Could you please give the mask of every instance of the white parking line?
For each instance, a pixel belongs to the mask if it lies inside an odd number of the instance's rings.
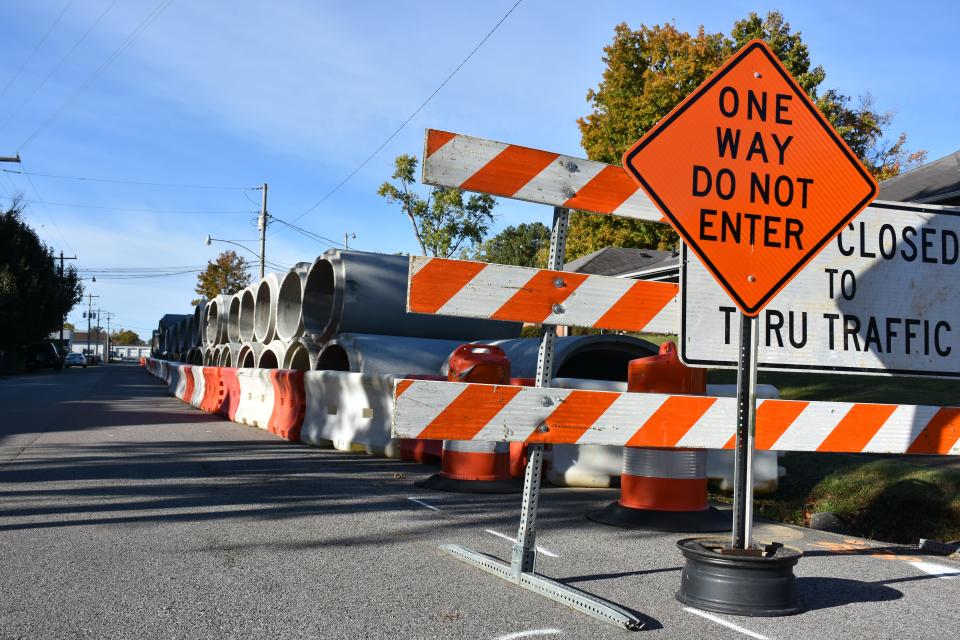
[[[509,541],[515,543],[516,543],[516,539],[511,537],[507,535],[494,530],[489,529],[485,529],[485,532]],[[549,557],[555,558],[559,558],[559,555],[541,546],[537,545],[537,551]]]
[[[536,630],[530,630],[513,633],[497,637],[495,640],[514,640],[522,638],[559,634],[563,632],[558,629],[538,629]]]
[[[422,506],[435,511],[440,511],[440,509],[421,500],[412,497],[408,497],[407,499]]]
[[[927,562],[921,561],[911,561],[909,564],[924,572],[942,579],[953,579],[960,578],[960,569],[953,567]]]
[[[689,607],[684,607],[684,610],[714,622],[748,636],[757,640],[770,640],[769,638],[753,631],[744,628],[729,622],[711,614]]]

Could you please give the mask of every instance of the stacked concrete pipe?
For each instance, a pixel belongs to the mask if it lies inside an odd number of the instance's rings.
[[[206,312],[207,300],[200,300],[194,308],[193,313],[192,332],[190,335],[190,347],[196,347],[201,346],[204,342],[204,335],[206,323]]]
[[[280,281],[276,273],[269,273],[258,283],[255,289],[254,320],[254,336],[255,340],[264,344],[270,343],[276,336],[277,308]]]
[[[204,334],[204,345],[211,347],[227,342],[228,336],[229,309],[233,299],[233,295],[218,295],[207,304],[206,313],[206,324]]]
[[[257,357],[257,368],[272,369],[280,368],[285,359],[288,344],[278,340],[274,340],[268,344],[267,343]]]
[[[282,367],[284,369],[310,371],[317,368],[317,364],[320,354],[320,349],[310,338],[300,337],[290,342],[287,348]]]
[[[227,343],[240,342],[239,322],[241,299],[243,289],[232,296],[229,306],[227,328]]]
[[[237,368],[256,368],[261,352],[266,347],[262,343],[256,342],[248,342],[243,344],[237,355]]]
[[[228,367],[240,367],[239,355],[243,345],[241,343],[231,342],[220,346],[222,347],[220,357],[219,366]]]
[[[302,310],[303,302],[303,291],[310,265],[309,263],[299,263],[281,278],[279,286],[276,309],[276,334],[279,339],[286,341],[291,341],[302,336],[304,331]]]
[[[243,290],[240,294],[241,299],[238,317],[238,334],[239,342],[244,343],[252,342],[254,339],[255,317],[255,287],[252,285]]]
[[[464,341],[363,334],[341,334],[327,344],[321,352],[315,368],[371,374],[388,374],[445,375],[448,357]],[[627,364],[630,360],[656,354],[659,348],[652,343],[634,337],[612,334],[560,337],[555,342],[555,376],[564,377],[627,381]],[[499,345],[507,354],[511,361],[511,377],[535,377],[540,338],[524,338],[507,340],[481,340],[473,342]]]
[[[330,250],[318,258],[312,265],[305,281],[302,307],[304,330],[318,344],[323,344],[338,334],[347,333],[454,339],[463,343],[477,338],[504,339],[520,336],[520,323],[407,313],[406,309],[409,257],[352,251]]]

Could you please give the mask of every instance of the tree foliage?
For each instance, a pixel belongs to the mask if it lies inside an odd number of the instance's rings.
[[[925,159],[925,152],[911,152],[905,149],[906,137],[903,133],[891,140],[886,133],[893,115],[875,111],[872,97],[866,94],[857,101],[833,89],[820,91],[827,74],[822,66],[812,66],[808,49],[799,32],[793,32],[781,13],[774,11],[763,17],[754,12],[734,23],[729,37],[719,33],[707,33],[702,25],[695,34],[680,31],[672,24],[641,26],[635,31],[625,24],[616,25],[612,43],[604,48],[603,62],[607,65],[597,88],[589,90],[586,97],[592,112],[578,120],[582,144],[590,159],[618,165],[628,147],[660,120],[732,54],[753,38],[766,41],[844,139],[878,179],[885,179],[917,165]],[[666,225],[576,213],[571,218],[566,257],[571,259],[613,244],[628,247],[667,249],[675,246],[677,235]]]
[[[391,177],[397,184],[385,181],[378,190],[378,194],[392,204],[396,203],[411,222],[415,236],[423,254],[441,257],[450,257],[462,249],[468,249],[482,242],[493,220],[492,211],[496,204],[495,199],[488,195],[472,195],[465,200],[462,191],[453,188],[433,187],[426,199],[410,189],[414,183],[418,159],[410,155],[400,155],[395,158],[395,170]]]
[[[474,257],[479,260],[486,262],[531,267],[545,267],[545,261],[543,249],[549,247],[550,237],[550,229],[542,223],[536,222],[529,224],[525,223],[515,226],[510,226],[480,245]]]
[[[142,342],[138,334],[132,330],[121,329],[112,333],[110,339],[111,343],[120,346],[134,346],[141,345]]]
[[[205,270],[198,274],[195,292],[203,298],[210,300],[221,294],[234,294],[249,285],[252,279],[248,270],[249,264],[245,258],[237,255],[233,250],[223,251],[214,261],[209,261]],[[196,304],[199,300],[195,300],[192,304]]]
[[[71,266],[65,268],[62,277],[52,251],[22,219],[22,204],[15,199],[8,209],[0,215],[0,350],[6,350],[42,340],[58,328],[64,317],[83,296],[83,288],[75,268]]]

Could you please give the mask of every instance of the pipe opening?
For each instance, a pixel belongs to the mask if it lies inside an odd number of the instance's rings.
[[[565,359],[555,375],[557,377],[585,378],[589,379],[626,382],[628,378],[628,363],[632,360],[642,356],[637,354],[635,350],[593,347],[576,353]]]
[[[220,305],[216,299],[210,303],[207,309],[207,314],[205,336],[205,340],[208,345],[214,345],[218,342]]]
[[[228,314],[228,322],[227,326],[228,342],[240,342],[239,327],[239,321],[241,302],[241,297],[242,291],[233,296],[230,303]]]
[[[350,371],[350,363],[347,351],[338,345],[328,345],[321,353],[318,358],[315,370]]]
[[[256,357],[252,350],[248,349],[242,356],[242,360],[239,368],[256,368]]]
[[[249,342],[253,340],[254,336],[254,319],[255,299],[251,289],[245,289],[241,297],[241,304],[238,319],[240,342]]]
[[[303,296],[301,276],[295,272],[289,272],[283,279],[280,285],[277,302],[277,322],[276,331],[278,336],[285,340],[289,340],[298,337],[301,326],[301,307]]]
[[[254,307],[254,334],[258,340],[264,342],[273,336],[266,336],[269,329],[271,305],[271,292],[269,283],[266,278],[257,285]]]
[[[295,342],[290,347],[287,353],[285,367],[283,368],[302,371],[307,371],[311,370],[310,359],[310,354],[307,348],[302,344]]]
[[[257,366],[258,368],[269,369],[277,369],[279,365],[276,353],[271,349],[264,349],[261,353]]]
[[[332,265],[328,260],[320,258],[311,267],[303,286],[302,307],[302,313],[305,332],[318,336],[322,339],[329,337],[325,333],[332,322],[332,316],[334,309],[335,287],[335,278]]]

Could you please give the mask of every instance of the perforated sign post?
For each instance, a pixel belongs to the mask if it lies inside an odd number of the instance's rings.
[[[733,549],[749,549],[752,514],[752,465],[758,337],[755,317],[793,277],[875,197],[878,185],[765,43],[751,40],[624,154],[622,163],[741,311],[738,387],[738,416],[735,473]]]

